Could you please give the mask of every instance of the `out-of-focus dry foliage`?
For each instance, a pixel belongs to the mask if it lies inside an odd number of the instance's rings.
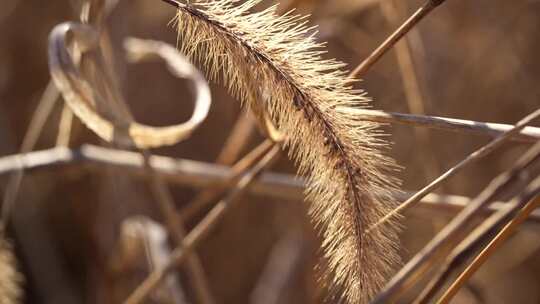
[[[22,290],[20,286],[22,282],[22,275],[18,271],[18,263],[13,251],[13,246],[4,239],[0,240],[0,302],[9,304],[12,303],[17,303],[22,297]]]
[[[25,282],[26,303],[115,303],[128,295],[110,261],[118,252],[122,223],[131,216],[144,214],[158,221],[163,220],[155,205],[147,183],[112,169],[98,172],[78,169],[64,169],[27,174],[13,214],[10,230]],[[513,123],[539,106],[540,42],[537,38],[540,27],[540,2],[530,0],[506,1],[477,1],[449,0],[407,36],[427,114],[484,121]],[[264,281],[280,293],[274,303],[319,303],[325,294],[317,288],[313,267],[316,261],[319,242],[307,218],[307,203],[247,195],[229,213],[207,240],[197,249],[217,303],[267,303],[255,296],[264,293]],[[0,154],[4,155],[17,153],[32,113],[49,78],[47,63],[47,37],[53,26],[63,21],[78,19],[79,1],[6,0],[1,3],[0,16]],[[192,112],[188,85],[167,73],[161,64],[145,63],[136,66],[124,64],[122,42],[127,35],[176,43],[176,32],[167,24],[176,11],[157,0],[120,1],[109,22],[122,90],[137,120],[151,125],[169,125],[187,119]],[[456,297],[455,303],[538,303],[540,299],[540,225],[528,222],[497,252]],[[311,23],[320,24],[320,38],[329,41],[329,55],[356,67],[398,24],[389,24],[379,1],[369,0],[342,1],[302,0],[297,5],[300,12],[312,14]],[[391,154],[404,168],[401,174],[404,189],[419,189],[434,177],[490,139],[476,135],[429,131],[430,145],[419,144],[419,135],[412,127],[396,125],[388,128],[394,145]],[[224,141],[241,112],[236,102],[217,84],[212,87],[213,103],[209,117],[190,139],[175,146],[154,150],[156,154],[213,162],[219,153]],[[365,77],[361,85],[374,100],[374,107],[388,111],[409,112],[401,74],[395,54],[391,50]],[[509,143],[496,153],[473,165],[447,183],[441,193],[474,196],[497,174],[508,168],[527,147],[521,144]],[[405,215],[402,257],[408,261],[449,219],[449,213],[412,210]],[[59,106],[45,127],[37,149],[54,146],[61,110]],[[71,145],[100,142],[87,130],[76,122]],[[174,198],[180,210],[196,193],[196,189],[172,186]],[[397,20],[404,20],[422,2],[395,0]],[[268,265],[285,265],[288,280],[282,284],[272,281]],[[292,164],[283,157],[274,170],[295,173]],[[254,135],[245,151],[255,146],[262,136]],[[192,218],[188,223],[188,230],[201,218]],[[186,298],[193,299],[193,293],[186,287]],[[189,286],[184,276],[179,276],[183,286]],[[2,177],[0,189],[4,190],[6,178]]]

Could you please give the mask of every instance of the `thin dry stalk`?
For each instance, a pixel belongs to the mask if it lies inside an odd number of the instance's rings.
[[[395,53],[407,102],[408,108],[410,113],[420,115],[426,115],[428,104],[425,100],[420,87],[419,78],[416,70],[414,66],[413,56],[409,41],[406,36],[401,41],[395,44]],[[430,181],[437,177],[440,171],[440,166],[434,154],[430,151],[429,147],[432,147],[430,135],[428,130],[421,128],[414,128],[413,130],[416,135],[416,139],[418,142],[418,147],[422,147],[423,168],[426,181]],[[400,16],[396,1],[390,0],[388,1],[380,1],[380,5],[384,16],[390,25],[398,24],[399,15]],[[410,35],[415,34],[419,37],[417,30],[413,27],[410,31]]]
[[[289,233],[276,242],[271,251],[262,273],[258,279],[255,287],[250,296],[250,304],[276,304],[283,303],[283,297],[287,290],[290,286],[301,265],[305,249],[302,231],[294,231]]]
[[[68,147],[72,131],[73,123],[73,117],[74,119],[73,113],[65,103],[62,109],[61,117],[58,128],[58,132],[56,140],[56,146],[61,146]]]
[[[469,155],[459,163],[448,170],[429,184],[423,188],[410,198],[404,202],[397,208],[380,219],[375,225],[375,227],[389,220],[393,217],[397,216],[416,205],[423,197],[432,192],[444,182],[455,175],[468,165],[481,159],[488,155],[510,139],[512,135],[516,134],[525,127],[540,116],[540,109],[538,109],[521,120],[511,129],[484,146]]]
[[[216,164],[231,165],[239,159],[241,153],[248,143],[250,139],[254,129],[255,123],[253,116],[250,115],[249,112],[242,112],[235,123],[221,150],[221,151],[216,160]]]
[[[351,72],[350,77],[353,78],[362,78],[369,69],[387,52],[406,34],[433,10],[444,2],[446,0],[428,0],[410,17],[377,48],[359,65]]]
[[[515,126],[502,124],[481,122],[451,118],[421,115],[406,114],[402,113],[386,112],[375,110],[355,109],[354,113],[358,118],[376,122],[402,124],[461,133],[462,132],[496,137],[512,129]],[[227,160],[227,164],[232,159],[239,153],[238,147],[242,147],[243,144],[237,143],[236,136],[241,134],[239,130],[244,130],[244,122],[251,118],[240,118],[235,128],[239,132],[233,131],[220,155],[219,159]],[[185,220],[192,218],[195,214],[205,206],[210,203],[211,200],[216,198],[216,194],[210,195],[210,188],[201,193],[187,205],[187,207],[181,212]],[[540,139],[540,128],[527,126],[518,133],[510,135],[509,140],[517,141],[526,143],[535,142]],[[244,134],[238,138],[245,138],[246,134]],[[216,163],[221,164],[218,160]],[[213,193],[218,193],[214,190]]]
[[[36,173],[41,170],[59,170],[66,167],[79,166],[88,170],[100,171],[104,168],[113,168],[129,175],[136,177],[147,178],[148,173],[145,169],[144,160],[139,153],[88,145],[83,145],[79,148],[75,149],[56,148],[28,153],[24,155],[18,154],[0,158],[0,175],[13,173],[19,170],[24,170]],[[198,188],[212,187],[218,185],[226,185],[233,173],[231,168],[210,163],[152,155],[150,159],[152,166],[157,174],[166,181],[174,184]],[[255,195],[271,197],[281,201],[300,201],[304,199],[305,181],[292,175],[272,172],[266,172],[254,181],[248,191]],[[416,208],[409,211],[420,212],[426,211],[430,214],[444,214],[452,216],[463,209],[472,199],[468,197],[453,195],[442,195],[430,193],[421,200],[421,204]],[[501,209],[505,203],[496,201],[483,211],[488,215]],[[404,201],[413,196],[413,192],[399,192],[393,194],[398,201]],[[540,222],[540,210],[536,210],[530,217],[531,222]],[[233,185],[229,184],[226,188],[230,189]]]
[[[384,123],[402,124],[417,127],[429,128],[439,130],[462,133],[467,133],[495,137],[499,136],[515,127],[514,125],[475,121],[452,118],[441,117],[390,112],[386,112],[378,110],[358,109],[354,109],[353,113],[360,119]],[[536,127],[528,126],[516,133],[512,133],[509,139],[514,141],[526,143],[536,143],[540,138],[540,128]]]
[[[151,273],[149,277],[132,293],[124,303],[127,304],[133,304],[142,303],[149,295],[175,266],[180,264],[186,258],[186,254],[192,251],[200,242],[222,218],[235,200],[246,191],[247,188],[258,174],[259,174],[274,161],[279,154],[279,147],[273,147],[270,153],[263,158],[241,177],[234,189],[229,192],[226,198],[220,201],[194,229],[185,237],[180,246],[173,251],[172,258],[166,266]]]
[[[469,260],[470,256],[476,252],[486,243],[488,243],[499,228],[505,225],[506,222],[511,222],[512,215],[525,205],[538,194],[540,183],[536,182],[531,183],[528,189],[512,202],[506,204],[498,211],[480,225],[473,231],[469,235],[452,253],[446,260],[444,265],[434,278],[428,284],[419,296],[415,303],[428,303],[443,286],[445,282],[453,273],[459,269]],[[460,284],[466,282],[463,279]]]
[[[180,216],[186,221],[193,218],[213,200],[220,196],[222,192],[232,185],[256,162],[266,154],[269,153],[274,144],[270,140],[266,140],[237,162],[231,169],[231,174],[224,182],[203,191],[182,210],[180,212]]]
[[[525,189],[530,182],[540,174],[540,142],[534,146],[522,157],[518,161],[512,169],[502,174],[494,180],[491,183],[486,189],[461,212],[415,256],[396,274],[372,303],[388,303],[396,300],[400,294],[411,287],[432,267],[441,260],[457,245],[456,243],[466,234],[471,223],[482,211],[482,209],[504,194],[508,196],[515,196],[516,191]]]
[[[60,94],[52,80],[50,81],[43,93],[38,103],[36,110],[34,111],[27,130],[24,136],[20,151],[22,154],[29,152],[34,148],[47,120],[49,117],[60,95]],[[9,217],[17,198],[21,183],[24,177],[24,171],[22,170],[13,173],[10,177],[4,194],[2,208],[2,219],[0,223],[0,230],[4,231],[9,222]]]
[[[495,251],[504,243],[527,218],[540,204],[540,200],[537,198],[529,202],[510,223],[508,223],[490,243],[475,258],[445,292],[437,303],[440,304],[448,304],[458,291],[472,276]]]
[[[174,240],[174,244],[181,244],[186,236],[185,224],[181,218],[177,214],[176,208],[174,206],[174,200],[170,192],[165,183],[155,171],[150,164],[150,152],[144,151],[143,153],[147,170],[151,177],[150,182],[152,192],[160,208],[162,214],[165,218],[165,222]],[[215,303],[209,287],[201,261],[195,253],[190,252],[187,257],[186,269],[192,282],[197,299],[200,303],[207,304]]]

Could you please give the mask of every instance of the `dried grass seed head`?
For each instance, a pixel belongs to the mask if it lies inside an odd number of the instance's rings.
[[[332,59],[322,59],[324,45],[315,40],[316,31],[307,26],[307,18],[288,13],[281,16],[276,15],[276,6],[254,13],[249,12],[260,0],[239,1],[235,0],[208,0],[192,4],[181,4],[175,21],[178,27],[179,45],[182,52],[204,67],[211,79],[221,78],[231,93],[249,107],[259,107],[268,112],[274,123],[286,137],[284,145],[288,147],[289,155],[297,164],[299,172],[308,178],[307,199],[311,202],[310,215],[322,234],[324,253],[327,263],[325,278],[333,277],[332,284],[349,303],[365,303],[376,293],[397,261],[396,230],[394,223],[389,223],[364,235],[365,230],[395,207],[391,194],[397,182],[387,174],[395,169],[394,163],[380,152],[381,147],[388,144],[381,138],[377,123],[358,120],[349,109],[368,107],[368,101],[363,92],[353,89],[342,62]]]

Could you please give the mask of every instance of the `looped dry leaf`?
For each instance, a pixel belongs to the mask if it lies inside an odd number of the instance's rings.
[[[136,131],[143,132],[149,128],[157,129],[155,132],[162,132],[170,136],[162,136],[161,140],[165,141],[168,137],[171,142],[167,144],[173,144],[189,136],[206,118],[210,109],[211,101],[210,89],[203,75],[184,57],[173,46],[159,41],[149,40],[144,40],[133,38],[128,38],[125,43],[128,59],[133,62],[154,58],[160,58],[166,62],[171,73],[177,77],[191,80],[191,89],[196,97],[195,107],[191,118],[185,123],[168,127],[155,128],[153,127],[144,127],[140,125],[139,129],[134,129],[132,135],[136,136]],[[159,142],[155,145],[162,145]]]
[[[138,59],[155,57],[162,58],[175,76],[191,80],[195,98],[195,108],[190,120],[181,124],[162,127],[147,126],[136,122],[123,105],[119,105],[118,101],[108,100],[92,87],[91,83],[85,78],[76,66],[68,49],[70,44],[68,39],[74,40],[72,45],[83,53],[93,50],[99,51],[98,46],[99,35],[89,26],[78,23],[68,22],[56,26],[51,33],[49,41],[49,64],[52,77],[68,105],[76,116],[90,129],[105,141],[124,146],[142,148],[152,148],[169,145],[173,145],[185,139],[203,122],[207,115],[211,104],[210,90],[206,81],[199,71],[194,67],[170,45],[156,41],[128,40],[126,45],[131,59]]]

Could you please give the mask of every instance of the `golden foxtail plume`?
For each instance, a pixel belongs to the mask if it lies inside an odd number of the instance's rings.
[[[365,303],[375,294],[384,282],[397,258],[395,225],[388,223],[367,233],[363,232],[396,206],[391,195],[397,180],[387,176],[388,171],[396,169],[393,161],[382,155],[378,150],[386,144],[377,130],[379,124],[359,120],[350,109],[357,107],[366,107],[368,100],[362,91],[354,90],[341,62],[321,58],[323,44],[315,42],[313,29],[306,27],[306,18],[289,14],[277,16],[275,6],[255,14],[248,11],[262,0],[209,0],[191,4],[180,4],[176,19],[181,51],[205,67],[210,77],[215,79],[219,73],[231,93],[252,108],[268,112],[274,123],[286,137],[284,145],[288,148],[290,157],[295,160],[301,174],[308,177],[307,198],[311,203],[310,214],[323,236],[324,255],[327,260],[326,274],[332,275],[331,287],[340,292],[348,303]]]

